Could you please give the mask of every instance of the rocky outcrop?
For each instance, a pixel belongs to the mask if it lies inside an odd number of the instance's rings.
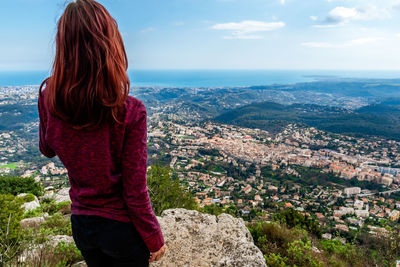
[[[25,203],[21,205],[21,208],[25,210],[25,212],[36,209],[36,208],[40,207],[40,205],[39,201],[37,197],[32,195],[34,198],[34,200],[29,202],[25,202]],[[24,197],[28,195],[26,193],[22,193],[17,196],[18,197]]]
[[[28,228],[38,228],[41,224],[45,222],[45,218],[43,217],[32,217],[34,218],[29,218],[21,220],[20,224],[23,229]]]
[[[217,217],[212,215],[206,214],[191,210],[179,209],[171,209],[163,212],[161,217],[158,217],[166,242],[167,250],[163,258],[158,262],[150,264],[152,267],[171,266],[244,266],[266,266],[265,261],[261,252],[255,245],[249,231],[246,227],[242,219],[235,218],[227,214],[222,214]]]
[[[166,267],[175,266],[190,267],[238,266],[255,267],[266,266],[264,258],[261,252],[255,245],[252,237],[243,220],[239,218],[235,218],[227,214],[222,214],[217,216],[201,213],[197,211],[182,209],[170,209],[163,212],[158,219],[163,232],[167,247],[164,257],[160,261],[149,264],[152,267]],[[73,242],[73,238],[69,236],[49,236],[48,240],[45,244],[32,247],[24,251],[20,258],[21,262],[30,259],[34,259],[38,257],[43,249],[48,246],[53,247],[62,241],[68,243]],[[24,224],[30,225],[26,227],[32,227],[43,222],[46,218],[31,218],[24,220]],[[86,266],[85,261],[77,263],[73,266]]]
[[[58,203],[67,201],[71,201],[69,193],[70,188],[64,188],[62,189],[55,194],[54,199],[55,197],[55,202]]]
[[[66,235],[58,235],[54,236],[50,236],[48,239],[47,244],[53,247],[57,246],[58,243],[63,242],[67,244],[69,243],[73,243],[74,241],[73,237]]]

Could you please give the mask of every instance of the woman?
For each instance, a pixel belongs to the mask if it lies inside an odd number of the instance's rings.
[[[148,266],[149,262],[156,261],[162,257],[165,251],[164,239],[158,222],[152,209],[148,193],[146,172],[147,168],[146,117],[146,109],[141,101],[128,95],[130,83],[126,73],[128,65],[123,42],[115,21],[102,5],[92,0],[78,0],[68,5],[58,22],[58,31],[56,37],[56,52],[51,76],[40,85],[38,105],[40,120],[40,151],[49,158],[57,155],[67,169],[70,183],[71,211],[71,220],[74,240],[89,266]]]

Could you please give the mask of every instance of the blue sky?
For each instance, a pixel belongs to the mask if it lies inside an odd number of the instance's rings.
[[[128,53],[130,69],[333,69],[340,70],[355,69],[400,70],[400,0],[99,0],[118,22]],[[52,0],[6,0],[0,2],[0,70],[49,70],[54,52],[54,39],[56,28],[56,22],[68,1]]]

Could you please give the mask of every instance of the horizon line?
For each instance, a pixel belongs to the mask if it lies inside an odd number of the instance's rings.
[[[250,69],[242,68],[244,69],[234,68],[189,68],[156,68],[152,69],[144,68],[140,68],[134,69],[128,68],[127,72],[136,71],[387,71],[400,72],[400,69],[322,69],[306,68],[302,69],[292,68],[258,68]],[[13,69],[9,70],[5,69],[0,69],[0,72],[46,72],[50,73],[50,70],[40,69]]]

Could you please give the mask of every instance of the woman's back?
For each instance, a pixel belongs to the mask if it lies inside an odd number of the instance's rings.
[[[67,169],[71,186],[70,195],[72,203],[71,212],[76,215],[95,215],[123,222],[130,222],[134,219],[138,224],[137,229],[146,242],[151,247],[158,247],[163,241],[161,236],[156,240],[145,240],[150,236],[161,232],[159,225],[153,213],[148,195],[146,182],[147,160],[147,148],[146,137],[147,133],[146,120],[146,109],[141,101],[129,95],[121,110],[119,118],[122,124],[115,123],[101,128],[89,131],[75,129],[65,122],[50,114],[43,100],[46,90],[43,90],[38,102],[41,123],[40,132],[40,149],[45,156],[52,157],[57,155]]]
[[[44,81],[39,90],[38,106],[40,121],[39,129],[40,135],[39,149],[47,157],[58,156],[68,171],[70,186],[72,231],[76,243],[89,266],[147,266],[149,261],[157,260],[163,255],[165,248],[163,236],[159,224],[151,206],[147,185],[147,132],[146,109],[141,101],[129,95],[130,83],[127,73],[128,62],[123,42],[116,22],[102,5],[93,0],[77,0],[68,4],[58,23],[58,29],[56,39],[56,53],[51,76]]]

